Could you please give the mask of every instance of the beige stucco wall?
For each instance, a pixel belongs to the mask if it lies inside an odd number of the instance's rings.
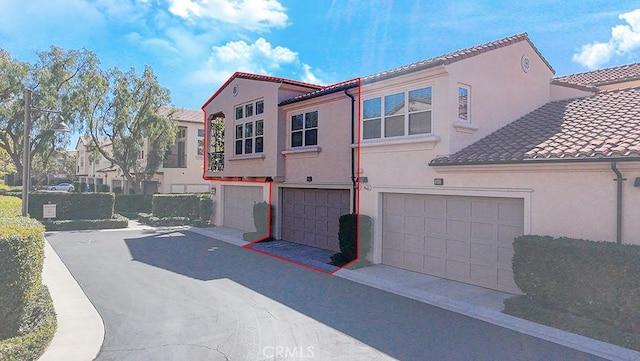
[[[310,90],[299,87],[267,81],[261,81],[239,78],[235,78],[210,102],[204,108],[207,118],[213,114],[223,113],[225,117],[225,163],[224,170],[220,172],[206,172],[207,177],[268,177],[277,178],[283,175],[284,170],[279,168],[282,164],[280,160],[279,148],[281,143],[280,134],[283,130],[278,122],[279,110],[278,103],[285,97],[290,97],[308,92]],[[264,119],[264,150],[263,154],[242,155],[238,156],[234,154],[235,136],[235,125],[248,121],[250,119],[257,120]],[[235,121],[235,107],[249,102],[264,99],[264,113],[250,118],[243,118],[239,121]],[[235,97],[231,90],[237,86],[238,92]]]
[[[285,159],[285,183],[291,185],[311,185],[318,187],[336,185],[351,185],[351,99],[341,92],[332,95],[293,104],[283,107],[286,126],[285,148],[282,153]],[[318,111],[318,146],[291,148],[291,116],[307,112]],[[312,181],[307,181],[307,177],[312,177]]]
[[[443,138],[450,137],[448,154],[452,154],[550,101],[549,86],[553,73],[527,41],[522,41],[517,43],[480,54],[445,66],[448,73],[446,87],[437,91],[445,93],[445,97],[437,100],[447,103],[447,112],[438,114],[436,119],[440,123],[454,124],[457,119],[457,93],[459,84],[470,87],[470,124],[478,129],[474,131],[459,127],[450,128],[441,133]],[[530,66],[527,71],[523,70],[522,62],[523,56],[528,57]]]
[[[524,200],[525,234],[564,236],[601,241],[616,241],[616,187],[615,176],[608,162],[600,163],[578,163],[486,166],[420,167],[419,175],[414,174],[412,179],[405,178],[392,185],[371,176],[368,183],[362,185],[360,192],[360,212],[374,218],[374,252],[370,259],[376,262],[381,262],[381,199],[384,192],[520,198]],[[623,221],[622,238],[624,243],[640,244],[640,200],[640,187],[634,187],[634,179],[640,176],[640,162],[618,162],[618,167],[626,179],[623,183]],[[433,178],[441,178],[445,181],[443,186],[434,186]]]
[[[186,152],[186,168],[165,168],[161,166],[158,171],[158,181],[160,182],[159,189],[161,193],[204,191],[208,191],[210,181],[207,181],[202,178],[204,165],[204,155],[197,155],[198,147],[198,139],[204,139],[198,137],[198,129],[204,129],[204,122],[190,122],[177,120],[178,127],[187,127],[185,140]]]

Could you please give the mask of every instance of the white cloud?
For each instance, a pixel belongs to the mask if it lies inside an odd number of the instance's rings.
[[[288,18],[285,7],[277,0],[169,0],[170,5],[169,10],[171,13],[184,19],[194,21],[203,21],[212,20],[224,23],[236,25],[249,30],[258,31],[263,31],[273,27],[282,28],[288,25]],[[215,26],[215,23],[207,23],[211,26]]]
[[[597,68],[608,62],[614,57],[620,57],[632,55],[640,49],[640,8],[636,10],[619,15],[620,19],[625,21],[628,25],[618,25],[613,27],[611,31],[611,37],[608,42],[595,42],[591,44],[583,45],[580,52],[573,55],[573,61],[592,69]]]
[[[319,80],[311,71],[311,66],[300,62],[298,53],[281,46],[274,46],[262,37],[252,43],[248,43],[244,40],[232,41],[220,46],[214,46],[205,65],[190,75],[189,81],[199,84],[215,86],[223,83],[236,71],[268,75],[281,74],[301,74],[301,80],[307,82],[321,84]]]

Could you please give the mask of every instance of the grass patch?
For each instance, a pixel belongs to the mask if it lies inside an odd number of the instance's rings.
[[[54,306],[47,288],[45,285],[40,285],[38,292],[31,303],[29,303],[25,309],[25,316],[22,321],[18,334],[14,337],[3,340],[0,340],[0,361],[29,361],[34,360],[41,356],[44,352],[54,336],[57,324]]]
[[[544,308],[533,302],[525,296],[516,296],[506,300],[504,313],[538,323],[573,333],[620,346],[633,350],[640,351],[640,335],[621,331],[612,325],[596,320],[556,310]]]

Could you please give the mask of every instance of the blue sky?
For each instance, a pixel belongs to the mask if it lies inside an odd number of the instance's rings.
[[[553,1],[541,0],[507,1],[485,0],[475,1],[305,0],[0,0],[0,46],[22,61],[35,62],[36,53],[55,45],[68,49],[88,48],[98,54],[104,68],[118,67],[127,70],[133,66],[139,74],[147,64],[152,67],[162,85],[171,91],[173,106],[198,109],[234,71],[253,72],[321,84],[328,84],[374,73],[519,33],[525,32],[554,68],[557,76],[640,61],[640,5],[637,0],[597,1]]]

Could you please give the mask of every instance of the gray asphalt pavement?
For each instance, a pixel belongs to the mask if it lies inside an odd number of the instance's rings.
[[[392,360],[601,360],[597,357],[348,280],[314,271],[220,241],[186,231],[116,230],[49,233],[46,237],[103,318],[105,326],[105,339],[97,360]]]

